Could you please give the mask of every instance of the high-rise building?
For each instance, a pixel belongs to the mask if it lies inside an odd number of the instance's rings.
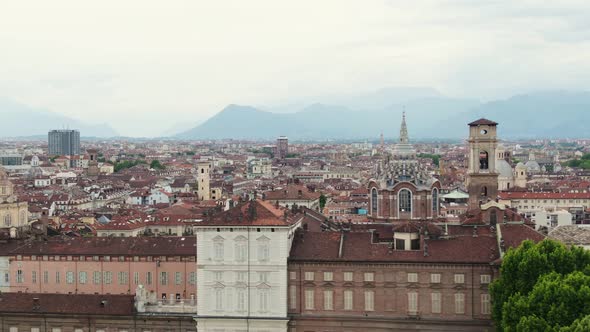
[[[80,155],[80,132],[76,130],[53,130],[48,133],[48,143],[49,155]]]
[[[288,151],[288,138],[285,136],[280,136],[277,140],[276,153],[276,157],[279,159],[283,159],[287,157]]]

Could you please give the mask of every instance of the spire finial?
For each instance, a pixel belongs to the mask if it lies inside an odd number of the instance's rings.
[[[406,117],[405,106],[404,108],[402,118],[402,122],[400,132],[400,143],[406,144],[409,143],[409,139],[408,134],[406,122]]]

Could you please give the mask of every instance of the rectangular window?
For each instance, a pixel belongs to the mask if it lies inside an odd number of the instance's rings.
[[[160,273],[160,284],[164,286],[168,284],[168,273],[163,271],[163,272]]]
[[[306,273],[305,271],[305,281],[314,281],[314,272],[311,272],[307,271]]]
[[[269,259],[269,247],[268,243],[260,243],[258,246],[258,257],[259,261],[268,261]]]
[[[491,275],[487,274],[483,274],[480,276],[480,280],[481,284],[489,284],[491,281]]]
[[[140,272],[134,272],[134,285],[136,285],[140,284],[139,273]]]
[[[331,290],[324,290],[323,294],[324,306],[324,310],[333,310],[333,291]]]
[[[34,327],[32,327],[31,330],[31,332],[40,332],[40,328]]]
[[[414,292],[410,292],[409,294],[408,292],[408,313],[412,315],[416,315],[418,311],[418,293]]]
[[[464,274],[455,274],[454,276],[454,280],[455,284],[464,284]]]
[[[43,280],[44,284],[48,284],[49,282],[49,273],[48,271],[44,271],[43,278]]]
[[[104,284],[112,284],[112,272],[110,271],[105,271],[103,274],[103,280]]]
[[[58,270],[55,275],[55,282],[56,284],[60,284],[61,280],[60,272]]]
[[[189,284],[191,285],[195,285],[196,283],[196,273],[194,272],[190,272],[189,275]]]
[[[37,282],[37,273],[36,271],[32,271],[31,279],[33,284],[36,284]]]
[[[297,287],[294,285],[290,285],[289,288],[289,297],[290,309],[296,309],[297,307]]]
[[[9,332],[18,332],[18,327],[9,327]]]
[[[372,272],[365,272],[364,275],[364,281],[367,282],[373,282],[374,280],[374,273]]]
[[[17,269],[16,279],[18,284],[19,283],[23,283],[24,281],[24,271],[19,269],[18,271]]]
[[[73,271],[67,271],[66,274],[66,283],[69,284],[73,284],[75,279]]]
[[[244,312],[246,309],[246,290],[241,288],[237,290],[237,311],[240,312]]]
[[[223,272],[221,271],[215,271],[213,272],[214,276],[214,280],[217,281],[222,281],[223,279]]]
[[[148,285],[152,285],[152,272],[146,272],[146,284]]]
[[[101,272],[99,271],[94,271],[93,274],[93,283],[96,285],[101,284]]]
[[[344,310],[353,310],[353,291],[351,290],[345,290],[344,293]]]
[[[485,315],[489,315],[490,313],[490,295],[488,294],[481,294],[481,314]]]
[[[333,272],[324,272],[324,281],[333,281]]]
[[[82,284],[86,284],[87,282],[87,272],[83,271],[80,271],[79,274],[79,283]]]
[[[259,292],[259,308],[260,312],[268,312],[269,308],[269,290],[267,289],[260,289]]]
[[[416,273],[408,273],[407,276],[407,282],[410,283],[417,283],[418,281],[418,274]]]
[[[119,272],[118,275],[118,281],[119,285],[127,285],[128,283],[128,272]]]
[[[258,272],[259,282],[263,283],[267,283],[269,278],[269,272]]]
[[[305,292],[305,309],[308,310],[314,310],[314,295],[315,293],[313,289],[306,289]]]
[[[348,282],[352,282],[353,280],[353,272],[344,272],[343,277],[344,277],[344,281]]]
[[[365,311],[374,311],[374,291],[370,290],[368,290],[364,292],[365,302]]]
[[[441,312],[441,293],[439,292],[435,292],[431,294],[431,312],[434,314],[440,314]]]
[[[223,289],[219,288],[216,288],[215,291],[215,307],[217,311],[222,311],[223,309]]]
[[[464,314],[465,312],[465,295],[460,293],[459,294],[455,294],[455,313],[458,314]]]
[[[290,271],[289,274],[290,280],[296,280],[296,271]]]
[[[437,273],[431,273],[431,283],[436,284],[441,283],[441,274]]]
[[[224,243],[221,241],[218,241],[214,242],[214,259],[217,261],[222,261],[224,257]]]
[[[175,272],[175,284],[177,285],[181,285],[182,283],[182,276],[181,272]]]

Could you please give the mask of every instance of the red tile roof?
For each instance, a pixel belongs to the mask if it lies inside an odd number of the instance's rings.
[[[277,208],[268,201],[256,200],[240,204],[230,210],[219,213],[208,219],[206,219],[198,224],[204,226],[211,226],[232,225],[236,226],[240,225],[257,226],[289,226],[294,220],[294,216],[291,211],[283,208]],[[288,216],[285,220],[285,211],[287,211]]]
[[[467,124],[470,126],[486,125],[493,126],[497,125],[499,124],[495,122],[484,118],[482,118]]]
[[[130,316],[134,314],[134,295],[105,295],[83,294],[54,294],[32,293],[0,293],[0,313],[33,313],[37,314],[98,315]]]
[[[501,192],[497,195],[502,199],[506,200],[523,199],[590,199],[590,192],[569,193],[541,192]]]
[[[0,248],[0,255],[101,255],[124,256],[196,256],[196,237],[122,237],[117,238],[107,237],[94,238],[82,238],[52,239],[48,241],[28,242],[30,243],[20,242],[7,246],[4,243]]]

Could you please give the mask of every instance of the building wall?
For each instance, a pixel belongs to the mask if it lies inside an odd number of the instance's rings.
[[[423,321],[433,321],[436,325],[446,321],[472,324],[491,323],[491,304],[483,305],[482,300],[488,293],[488,283],[482,281],[482,275],[490,276],[490,282],[498,272],[488,265],[414,264],[313,263],[292,262],[289,265],[289,313],[294,321],[295,331],[323,331],[330,330],[325,322],[336,323],[343,317],[353,320],[357,316],[359,325],[349,331],[360,331],[367,328],[366,324],[372,324],[371,319],[403,320],[416,319]],[[440,312],[433,307],[432,294],[440,294]],[[352,307],[345,307],[345,291],[352,291]],[[410,293],[415,293],[417,301],[416,311],[410,310]],[[304,321],[309,319],[324,321],[315,325],[302,325],[297,321]],[[463,306],[455,302],[456,295],[463,296]],[[352,272],[352,281],[345,281],[345,272]],[[455,275],[463,275],[463,283],[455,282]],[[306,280],[306,273],[313,272],[313,280]],[[415,283],[410,278],[410,273],[415,273],[417,278]],[[331,280],[326,280],[324,272],[331,273]],[[433,274],[440,275],[440,282],[435,282]],[[307,297],[313,295],[313,306]],[[332,296],[332,305],[326,304]],[[374,301],[369,303],[371,295]],[[411,330],[417,327],[407,327]],[[327,296],[325,292],[333,294]]]
[[[194,257],[176,257],[126,256],[120,257],[98,256],[22,256],[10,257],[10,292],[54,293],[107,294],[134,294],[136,287],[140,284],[144,285],[149,292],[155,292],[158,298],[162,298],[164,293],[168,299],[171,294],[179,294],[181,298],[189,299],[191,295],[196,295],[196,285],[191,279],[191,273],[196,276]],[[94,272],[100,272],[100,280],[94,283]],[[112,280],[109,284],[105,279],[110,271]],[[73,278],[68,283],[68,273],[73,273]],[[86,272],[86,280],[84,283],[83,276],[80,272]],[[148,273],[151,273],[151,283],[148,283]],[[180,277],[179,282],[175,279],[178,272]],[[22,279],[19,279],[19,270],[22,271]],[[135,272],[139,279],[135,282]],[[59,282],[57,276],[59,272]]]
[[[18,202],[16,203],[0,203],[0,228],[11,227],[19,227],[26,226],[28,222],[28,202]]]
[[[275,331],[286,331],[287,323],[287,261],[294,231],[300,224],[291,226],[273,227],[252,226],[234,227],[196,227],[197,245],[197,278],[202,281],[198,283],[198,313],[201,318],[197,319],[200,331],[232,331],[236,328],[240,329],[247,323],[245,319],[235,319],[241,317],[250,317],[250,322],[262,330]]]
[[[143,316],[115,316],[95,315],[89,316],[65,314],[63,315],[48,315],[35,313],[29,314],[9,314],[3,313],[0,316],[0,332],[10,332],[12,328],[16,328],[18,332],[29,332],[36,328],[40,332],[142,332],[150,331],[151,332],[196,332],[196,325],[191,315],[183,316],[176,316],[156,317],[147,315]]]

